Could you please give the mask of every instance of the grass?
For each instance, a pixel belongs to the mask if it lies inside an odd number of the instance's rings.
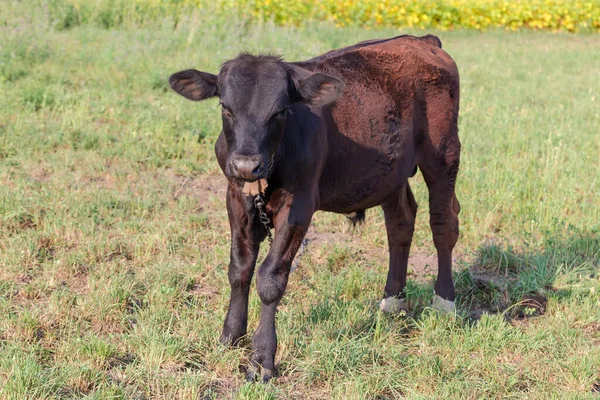
[[[239,368],[248,358],[248,349],[224,349],[217,344],[227,300],[228,226],[223,200],[225,187],[211,149],[219,129],[215,100],[200,104],[188,102],[168,90],[166,79],[171,73],[191,66],[215,72],[221,62],[243,50],[283,53],[289,61],[306,58],[356,41],[400,33],[314,25],[296,29],[207,19],[193,15],[174,30],[170,27],[104,29],[88,26],[61,31],[48,29],[35,8],[24,11],[14,2],[0,32],[0,399],[87,398],[159,399],[222,398],[248,399],[327,398],[345,399],[442,398],[592,398],[600,389],[600,196],[599,37],[541,33],[451,32],[440,34],[445,49],[456,59],[462,75],[461,134],[463,154],[457,192],[463,208],[456,274],[459,316],[441,316],[428,309],[436,266],[415,268],[408,290],[411,315],[394,319],[379,313],[374,302],[382,294],[386,269],[386,244],[381,210],[368,210],[366,226],[353,231],[340,215],[316,214],[312,240],[292,277],[278,314],[279,376],[269,385],[247,385]],[[433,252],[428,224],[426,189],[419,175],[411,182],[420,205],[413,254],[423,257]],[[250,305],[250,328],[258,324],[259,300],[253,290]]]

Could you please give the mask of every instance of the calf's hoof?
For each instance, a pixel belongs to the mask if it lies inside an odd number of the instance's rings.
[[[381,300],[379,307],[381,311],[391,314],[399,314],[408,309],[406,302],[406,300],[402,298],[397,298],[393,296]]]
[[[432,301],[431,308],[432,308],[441,312],[446,313],[452,314],[456,313],[456,309],[454,301],[447,300],[434,293],[434,296]]]
[[[227,335],[224,333],[220,336],[219,341],[223,346],[228,347],[233,346],[234,341],[231,335]]]
[[[254,382],[259,380],[263,383],[268,383],[272,378],[274,374],[274,370],[262,367],[255,361],[251,360],[248,367],[246,374],[246,382]],[[259,370],[261,372],[259,375]]]
[[[218,341],[224,346],[229,347],[238,345],[246,333],[244,332],[235,332],[226,328],[224,328],[222,333]]]

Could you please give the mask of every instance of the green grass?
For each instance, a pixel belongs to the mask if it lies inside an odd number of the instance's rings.
[[[376,311],[386,278],[386,241],[381,210],[368,210],[366,226],[353,231],[341,216],[318,213],[314,221],[314,238],[293,275],[278,314],[279,376],[269,385],[247,385],[240,370],[248,358],[248,349],[225,349],[217,344],[229,292],[226,273],[229,230],[223,200],[224,179],[220,178],[212,147],[219,130],[216,102],[190,103],[167,89],[168,74],[191,66],[215,72],[220,63],[242,50],[283,53],[288,60],[302,59],[364,39],[391,36],[400,32],[334,28],[323,24],[294,29],[212,20],[193,15],[174,30],[167,24],[140,29],[127,28],[107,30],[88,26],[56,32],[40,22],[43,9],[24,10],[14,4],[0,30],[0,399],[86,398],[169,399],[211,398],[262,399],[310,398],[362,399],[425,398],[589,398],[600,385],[600,162],[600,37],[533,33],[441,33],[444,48],[458,61],[462,79],[460,130],[463,152],[457,192],[463,208],[456,270],[459,316],[441,316],[428,309],[436,266],[411,277],[408,293],[411,311],[407,317],[391,318]],[[413,254],[433,253],[428,223],[426,189],[419,175],[411,183],[420,205]],[[250,303],[250,328],[258,326],[259,300],[253,290]]]

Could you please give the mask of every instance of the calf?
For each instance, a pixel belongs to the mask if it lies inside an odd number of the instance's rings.
[[[246,334],[249,290],[260,245],[273,227],[276,234],[268,253],[257,272],[257,289],[261,302],[260,323],[253,337],[253,353],[246,377],[253,380],[261,366],[264,382],[272,377],[277,344],[275,313],[286,287],[291,264],[303,240],[315,211],[322,210],[364,217],[364,209],[381,205],[384,212],[389,248],[389,270],[380,309],[394,313],[404,307],[407,266],[417,206],[407,180],[420,168],[429,191],[430,223],[438,256],[438,269],[433,306],[453,312],[455,295],[452,277],[452,251],[457,241],[459,204],[455,195],[455,185],[459,164],[460,144],[457,132],[459,101],[459,77],[456,65],[435,36],[422,37],[402,36],[390,39],[369,41],[333,51],[307,61],[289,63],[276,56],[243,54],[224,63],[218,75],[192,70],[179,71],[168,79],[172,88],[186,98],[197,101],[217,96],[220,102],[223,127],[215,146],[218,163],[229,181],[226,200],[231,230],[231,250],[228,276],[231,287],[231,296],[220,341],[226,344],[234,344]]]

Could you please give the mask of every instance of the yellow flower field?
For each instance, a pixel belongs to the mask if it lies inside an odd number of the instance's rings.
[[[66,4],[77,11],[76,18],[86,20],[86,13],[111,26],[126,20],[141,22],[159,17],[172,17],[177,18],[192,9],[208,10],[212,13],[243,18],[253,21],[272,21],[277,25],[298,26],[307,21],[329,21],[339,26],[433,28],[443,30],[504,28],[510,30],[525,28],[540,30],[579,32],[600,32],[600,0],[238,0],[137,0],[133,2],[122,0],[57,0],[53,2]],[[99,13],[89,12],[90,9],[103,10]]]
[[[596,0],[361,0],[242,0],[237,2],[227,1],[217,2],[217,7],[228,12],[236,10],[258,20],[272,20],[279,25],[298,25],[307,20],[320,20],[331,21],[340,26],[356,25],[369,27],[374,26],[387,26],[450,29],[461,28],[481,30],[492,27],[503,27],[512,31],[520,28],[545,29],[555,31],[600,31],[600,1]],[[207,0],[191,0],[187,2],[200,7],[206,6]],[[150,3],[168,3],[168,1],[141,0]]]
[[[600,2],[596,0],[529,0],[525,1],[515,0],[338,0],[313,1],[309,0],[251,0],[242,2],[251,12],[253,17],[259,19],[271,19],[281,25],[298,25],[306,19],[327,20],[332,21],[341,26],[353,25],[366,26],[392,26],[448,29],[463,28],[480,30],[492,27],[504,27],[511,30],[522,28],[574,31],[600,29]]]

